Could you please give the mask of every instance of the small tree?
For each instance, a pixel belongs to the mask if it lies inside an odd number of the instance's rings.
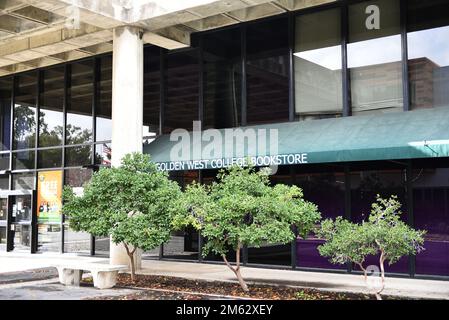
[[[69,223],[71,228],[76,231],[84,231],[97,236],[111,236],[114,243],[123,243],[130,261],[131,277],[134,282],[135,276],[135,267],[134,254],[137,248],[144,250],[151,250],[157,247],[169,239],[173,214],[177,210],[174,206],[181,193],[178,185],[174,182],[169,180],[166,173],[158,171],[148,155],[134,153],[126,155],[122,160],[121,166],[116,168],[103,168],[93,174],[91,181],[84,186],[83,196],[76,196],[71,188],[65,187],[63,197],[64,203],[62,211],[69,217]]]
[[[377,298],[381,299],[380,293],[385,289],[385,261],[390,265],[396,263],[401,257],[409,255],[416,255],[424,249],[423,247],[425,231],[415,230],[400,220],[401,211],[400,210],[401,204],[397,201],[397,197],[393,196],[388,199],[383,199],[378,195],[375,203],[372,204],[372,209],[368,221],[358,224],[352,223],[339,217],[335,221],[329,220],[323,221],[317,235],[326,240],[326,242],[318,248],[321,255],[329,258],[330,262],[336,264],[343,264],[349,262],[353,263],[360,267],[364,274],[365,281],[367,281],[367,268],[364,266],[367,256],[374,255],[379,255],[379,263],[381,279],[381,286],[375,292]]]
[[[302,192],[298,187],[282,185],[270,186],[267,169],[256,172],[253,168],[242,168],[235,166],[226,170],[222,170],[217,177],[218,181],[209,186],[205,186],[195,183],[187,187],[181,205],[185,210],[174,219],[174,225],[178,228],[192,225],[199,230],[206,239],[202,252],[204,257],[210,252],[220,255],[226,264],[235,274],[243,290],[248,292],[248,287],[240,272],[240,250],[244,245],[258,247],[264,242],[286,244],[296,239],[291,227],[296,226],[298,232],[305,236],[319,220],[320,216],[315,205],[304,200]],[[229,263],[226,256],[231,248],[236,251],[236,263],[235,268]]]

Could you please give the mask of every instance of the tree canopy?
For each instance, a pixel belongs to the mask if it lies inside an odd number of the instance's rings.
[[[135,249],[150,250],[157,247],[169,239],[171,227],[171,220],[176,209],[176,199],[180,197],[181,192],[177,183],[169,180],[167,174],[158,170],[148,155],[134,153],[126,155],[123,159],[120,167],[114,168],[103,168],[93,174],[92,179],[84,187],[83,195],[76,196],[70,187],[65,187],[63,198],[64,202],[63,211],[69,218],[70,227],[76,231],[85,231],[97,236],[111,236],[114,243],[123,243],[131,260],[131,266],[134,272],[133,256]]]
[[[174,225],[179,228],[188,225],[192,225],[201,231],[206,240],[201,252],[205,256],[210,252],[221,255],[226,263],[236,274],[243,288],[247,290],[239,272],[240,250],[244,245],[259,247],[265,242],[287,244],[295,239],[294,228],[304,237],[320,219],[320,215],[315,205],[304,200],[302,190],[295,186],[278,185],[271,187],[269,180],[269,171],[265,170],[256,171],[255,168],[243,168],[234,166],[220,172],[217,177],[218,181],[206,186],[196,183],[187,187],[180,207],[183,208],[180,215],[175,216]],[[227,261],[226,255],[231,248],[236,251],[237,268],[233,269]]]

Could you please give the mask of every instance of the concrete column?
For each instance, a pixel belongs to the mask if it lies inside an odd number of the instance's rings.
[[[125,154],[133,152],[142,152],[143,100],[143,45],[141,29],[128,26],[114,28],[113,37],[113,63],[112,96],[112,142],[111,146],[112,152],[111,166],[119,166],[122,158]],[[128,264],[129,260],[123,245],[115,245],[111,240],[110,247],[110,264]],[[140,269],[141,261],[141,251],[135,255],[136,267]]]

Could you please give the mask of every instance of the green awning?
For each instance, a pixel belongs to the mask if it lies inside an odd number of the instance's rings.
[[[270,159],[280,165],[307,163],[323,163],[380,160],[390,160],[445,157],[449,157],[449,107],[431,109],[339,118],[243,127],[239,128],[245,132],[252,132],[261,133],[256,143],[266,144],[266,150],[261,151],[251,143],[243,141],[233,141],[233,152],[217,157],[214,152],[208,152],[213,149],[225,151],[226,145],[224,139],[214,139],[198,143],[194,138],[194,133],[189,132],[187,137],[193,143],[189,143],[189,152],[177,153],[174,158],[171,150],[179,150],[179,140],[170,141],[170,135],[163,135],[148,145],[144,146],[144,153],[150,154],[161,170],[185,170],[211,168],[219,168],[234,163],[243,158],[248,159],[252,158],[258,165],[269,164]],[[226,137],[226,128],[212,132],[207,130],[201,133],[212,135],[219,133],[222,137]],[[278,141],[277,148],[270,148],[270,138]],[[237,152],[239,146],[243,152]],[[266,135],[263,134],[265,128]]]

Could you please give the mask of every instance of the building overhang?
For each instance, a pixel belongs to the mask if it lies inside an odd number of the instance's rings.
[[[173,171],[207,169],[218,169],[231,164],[241,164],[249,160],[257,166],[318,164],[327,163],[339,163],[363,161],[396,160],[449,157],[449,132],[446,127],[449,122],[449,106],[433,109],[350,117],[243,127],[236,129],[206,130],[201,133],[191,132],[185,135],[178,131],[173,135],[163,135],[144,147],[144,153],[149,154],[161,170]]]
[[[141,28],[144,42],[171,50],[190,46],[190,33],[208,30],[279,14],[290,11],[336,2],[336,0],[197,0],[176,1],[156,0],[119,0],[101,1],[79,0],[0,0],[0,76],[11,74],[112,51],[112,30],[117,27],[129,25]]]

